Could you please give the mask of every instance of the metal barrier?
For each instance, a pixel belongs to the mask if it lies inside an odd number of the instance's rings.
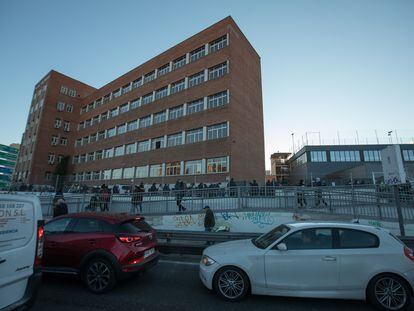
[[[68,193],[64,195],[70,213],[89,210],[98,212],[107,209],[111,212],[119,213],[138,212],[144,214],[167,214],[179,212],[181,208],[188,212],[200,212],[205,205],[209,205],[214,211],[239,211],[248,209],[259,210],[289,210],[351,216],[355,218],[366,217],[377,220],[383,220],[398,221],[400,225],[401,235],[405,235],[404,228],[404,223],[414,223],[414,192],[408,185],[400,186],[365,186],[321,187],[254,187],[250,186],[227,188],[190,189],[177,191],[162,191],[127,194],[112,194],[105,198],[99,194],[85,194]],[[40,195],[44,216],[52,216],[53,212],[52,203],[54,198],[50,195]]]

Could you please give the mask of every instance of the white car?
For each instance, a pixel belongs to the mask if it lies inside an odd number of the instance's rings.
[[[6,311],[29,306],[33,303],[37,290],[40,286],[41,274],[40,268],[43,252],[43,225],[41,208],[39,199],[32,195],[21,195],[0,194],[0,311]]]
[[[384,310],[403,310],[411,304],[414,284],[414,256],[412,250],[408,248],[395,236],[383,229],[355,224],[339,223],[311,223],[307,222],[281,225],[255,239],[226,242],[209,247],[204,250],[200,265],[200,279],[208,289],[214,289],[217,294],[226,300],[233,301],[240,300],[248,293],[265,295],[322,298],[367,300],[378,308]]]

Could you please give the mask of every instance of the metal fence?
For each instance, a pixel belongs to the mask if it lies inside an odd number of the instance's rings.
[[[288,210],[312,212],[334,215],[347,215],[355,218],[366,217],[381,220],[399,221],[401,223],[414,223],[414,191],[408,186],[367,186],[319,187],[249,187],[189,189],[181,191],[167,191],[145,192],[137,194],[111,194],[105,198],[102,194],[83,194],[67,193],[63,194],[70,213],[86,211],[100,212],[106,210],[117,213],[167,214],[179,212],[180,205],[188,212],[200,211],[206,204],[216,211],[237,211],[249,209],[258,210]],[[46,194],[40,196],[43,214],[47,217],[53,215],[53,207],[54,195]]]

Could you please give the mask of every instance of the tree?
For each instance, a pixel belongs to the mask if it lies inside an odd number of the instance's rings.
[[[54,183],[56,187],[56,192],[63,192],[63,189],[65,181],[65,177],[67,173],[68,165],[70,156],[64,156],[61,160],[57,165],[55,169],[54,176]]]

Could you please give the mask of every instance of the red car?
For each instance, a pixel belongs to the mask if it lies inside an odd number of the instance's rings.
[[[155,230],[140,217],[118,214],[78,213],[80,214],[69,214],[55,218],[46,224],[44,230],[45,235],[44,252],[42,264],[44,272],[71,274],[80,276],[82,280],[91,291],[97,293],[102,293],[114,287],[117,281],[126,276],[136,272],[145,270],[153,266],[158,262],[159,256]]]

